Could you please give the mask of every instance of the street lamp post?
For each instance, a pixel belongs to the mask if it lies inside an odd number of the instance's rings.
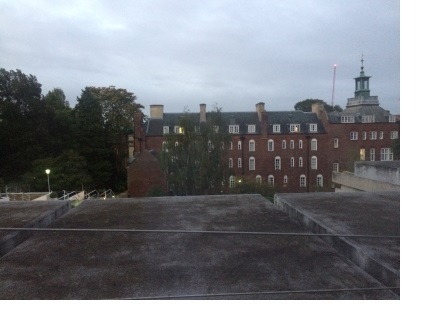
[[[45,171],[47,175],[48,185],[48,190],[50,194],[51,192],[50,187],[50,183],[49,179],[50,169],[46,169]]]

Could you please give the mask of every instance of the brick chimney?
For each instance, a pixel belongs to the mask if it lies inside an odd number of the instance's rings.
[[[160,105],[154,104],[155,105],[150,105],[150,119],[163,119],[163,113],[164,105]]]
[[[206,105],[205,103],[201,103],[200,106],[200,123],[202,122],[206,122]]]
[[[261,102],[260,102],[256,104],[256,109],[258,116],[259,122],[263,121],[262,120],[262,115],[264,111],[265,113],[265,103]]]
[[[145,149],[145,135],[143,126],[143,122],[144,116],[142,112],[138,110],[134,113],[134,140],[133,142],[134,146],[134,150],[133,152],[134,156],[142,152],[143,149]]]

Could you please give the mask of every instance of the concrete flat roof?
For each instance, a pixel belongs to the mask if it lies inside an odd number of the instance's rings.
[[[0,258],[0,299],[399,299],[398,293],[356,264],[334,245],[329,243],[326,237],[312,235],[311,226],[304,224],[290,211],[288,206],[275,205],[258,194],[244,195],[229,195],[96,200],[88,200],[73,208],[49,225],[49,229],[40,227],[28,238]],[[18,202],[10,202],[0,208],[0,228],[23,227],[22,218],[11,223],[1,212],[17,217],[5,208],[12,205],[19,214]],[[326,223],[331,219],[343,226],[350,216],[328,214],[321,217]],[[297,194],[296,198],[303,196],[308,201],[313,194]],[[280,201],[292,199],[290,195],[280,197]],[[2,229],[2,233],[16,233],[16,231]],[[365,243],[366,250],[375,246]],[[350,232],[337,229],[333,233]],[[35,217],[34,213],[21,216]]]

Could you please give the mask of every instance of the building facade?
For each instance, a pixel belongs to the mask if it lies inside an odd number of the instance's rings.
[[[378,96],[370,96],[369,77],[365,75],[362,65],[360,75],[355,78],[355,96],[348,99],[345,109],[341,112],[326,113],[323,103],[313,104],[311,112],[295,111],[267,111],[263,102],[257,103],[254,110],[250,112],[221,112],[227,124],[222,130],[232,136],[227,157],[230,173],[227,185],[228,190],[236,185],[239,180],[248,180],[264,185],[274,186],[278,192],[297,192],[334,191],[334,185],[332,181],[332,171],[352,170],[355,161],[391,161],[395,159],[392,151],[393,143],[398,139],[400,130],[399,117],[380,107]],[[144,180],[151,177],[145,170],[143,164],[134,166],[133,161],[145,152],[160,153],[167,134],[183,134],[178,122],[184,113],[164,113],[164,105],[150,105],[150,117],[144,122],[142,113],[138,113],[135,118],[135,128],[131,151],[134,155],[129,168],[128,183],[134,183],[135,188],[142,186],[139,191],[143,194],[154,184]],[[200,104],[200,112],[192,115],[198,125],[207,118],[206,104]],[[161,186],[161,178],[157,183]],[[135,171],[140,166],[141,171]]]

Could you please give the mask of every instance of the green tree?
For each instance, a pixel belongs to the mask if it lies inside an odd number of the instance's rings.
[[[342,109],[339,105],[335,105],[333,106],[329,105],[325,102],[323,100],[317,99],[306,99],[295,104],[294,108],[296,109],[294,110],[300,110],[306,112],[311,112],[311,107],[313,103],[315,103],[319,102],[324,104],[326,112],[334,112],[332,111],[340,112],[343,110]]]
[[[227,181],[228,177],[227,151],[230,140],[229,134],[223,131],[225,127],[221,113],[221,109],[216,108],[207,115],[207,121],[199,124],[192,115],[187,112],[181,118],[179,124],[181,128],[181,134],[172,133],[167,136],[166,141],[166,145],[159,157],[162,169],[167,173],[169,183],[175,194],[180,195],[219,194],[223,188],[223,183]]]

